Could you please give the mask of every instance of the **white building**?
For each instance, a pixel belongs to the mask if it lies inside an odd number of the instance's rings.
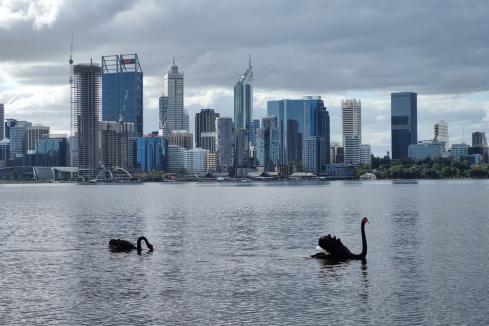
[[[356,165],[360,164],[360,145],[362,141],[361,104],[361,100],[351,99],[349,100],[342,100],[342,121],[343,135],[344,157],[345,163]]]
[[[361,144],[360,147],[360,164],[362,165],[371,166],[371,146],[367,144]]]
[[[185,149],[182,147],[174,145],[168,145],[168,171],[171,173],[179,174],[183,174],[185,170],[184,161],[184,155]]]
[[[174,130],[189,130],[189,115],[184,109],[184,74],[178,71],[178,67],[173,59],[173,63],[168,72],[164,76],[164,87],[163,94],[159,100],[159,111],[160,133],[166,137]]]
[[[408,147],[408,157],[414,161],[418,161],[423,160],[428,158],[433,159],[440,157],[446,157],[448,153],[444,149],[444,143],[439,141],[429,140],[419,141],[417,144],[410,144]]]
[[[200,148],[193,148],[195,149],[185,150],[184,155],[184,167],[186,174],[191,175],[205,175],[207,172],[207,155],[209,154],[209,150],[204,149]]]
[[[441,121],[435,124],[434,127],[434,139],[435,141],[439,141],[444,143],[444,147],[446,151],[449,149],[449,143],[448,124],[443,120],[441,120]]]
[[[235,139],[235,131],[233,122],[232,118],[226,117],[220,117],[216,119],[216,142],[217,164],[217,168],[218,172],[225,173],[229,173],[233,166]]]

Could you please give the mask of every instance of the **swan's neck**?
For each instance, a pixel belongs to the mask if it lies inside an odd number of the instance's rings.
[[[357,259],[365,259],[365,258],[367,254],[367,244],[365,232],[365,223],[362,223],[361,226],[362,245],[362,252],[358,255],[354,255],[354,258]]]
[[[146,244],[146,246],[148,242],[146,238],[144,237],[139,237],[137,241],[137,250],[140,251],[142,250],[141,243],[144,240]]]

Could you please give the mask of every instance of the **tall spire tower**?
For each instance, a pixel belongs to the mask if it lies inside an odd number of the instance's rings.
[[[251,52],[249,55],[249,66],[245,73],[242,75],[236,83],[234,89],[234,123],[236,129],[244,129],[248,128],[252,120],[253,112],[253,70],[251,62]]]

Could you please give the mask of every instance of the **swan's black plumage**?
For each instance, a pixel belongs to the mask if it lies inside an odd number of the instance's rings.
[[[367,243],[365,233],[365,224],[368,223],[368,219],[366,217],[362,219],[361,225],[362,245],[362,252],[359,254],[354,254],[343,244],[339,238],[333,237],[329,234],[320,238],[317,245],[328,253],[322,252],[311,256],[312,258],[329,259],[356,259],[361,260],[365,259],[367,252]]]
[[[147,237],[142,236],[138,238],[137,242],[137,246],[136,246],[132,243],[126,240],[116,239],[111,239],[109,242],[109,247],[112,251],[121,252],[125,252],[130,251],[136,248],[138,252],[142,252],[141,241],[144,241],[149,250],[149,251],[153,251],[153,247],[146,238]]]

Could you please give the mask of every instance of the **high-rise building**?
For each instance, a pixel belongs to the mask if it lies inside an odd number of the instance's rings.
[[[79,178],[82,180],[91,180],[97,176],[99,159],[100,103],[101,105],[101,67],[97,64],[90,62],[90,64],[78,64],[73,66],[73,88],[74,97],[73,99],[74,115],[73,119],[74,123],[74,136],[77,137],[78,145],[78,158]]]
[[[26,139],[27,127],[32,126],[32,122],[12,120],[7,120],[6,127],[7,125],[7,130],[9,135],[10,143],[10,160],[22,160],[27,151],[27,143]]]
[[[348,100],[342,100],[341,106],[342,112],[342,131],[345,160],[345,164],[351,164],[356,165],[360,164],[360,147],[362,140],[361,106],[361,100],[350,99]]]
[[[236,129],[235,156],[234,168],[249,168],[249,152],[248,133],[248,129]]]
[[[0,103],[0,140],[3,140],[5,138],[4,131],[4,104]]]
[[[184,109],[184,74],[178,70],[178,67],[173,59],[173,62],[168,72],[164,76],[164,86],[163,95],[160,97],[159,104],[160,131],[163,136],[168,137],[170,133],[176,130],[189,130],[189,118],[188,114]]]
[[[236,83],[234,87],[234,123],[236,129],[247,129],[252,121],[253,111],[253,70],[250,57],[249,63],[249,67]]]
[[[263,167],[265,171],[275,171],[277,166],[279,165],[280,149],[280,134],[278,126],[278,120],[276,116],[269,117],[263,117],[261,120],[261,126],[258,133],[257,137],[256,162],[257,166]]]
[[[441,121],[435,124],[434,127],[434,140],[443,142],[444,144],[445,151],[448,151],[449,146],[449,142],[448,123],[443,120],[441,120]]]
[[[0,140],[0,168],[5,167],[7,166],[7,162],[10,158],[10,140],[7,138],[3,138],[5,139]]]
[[[304,168],[305,172],[310,172],[317,176],[321,174],[325,169],[326,165],[329,164],[329,144],[325,137],[314,136],[310,136],[305,139],[304,154]],[[327,151],[324,151],[326,147]]]
[[[116,55],[102,56],[102,121],[125,122],[134,123],[137,136],[141,137],[143,134],[143,74],[137,54],[125,54],[121,55]]]
[[[168,145],[168,172],[180,175],[184,174],[185,170],[184,163],[184,156],[185,148],[175,145]]]
[[[260,120],[258,119],[253,119],[248,129],[250,131],[248,132],[249,142],[250,146],[255,147],[256,147],[256,139],[258,130],[260,127]]]
[[[66,135],[45,135],[44,137],[36,141],[36,161],[38,166],[51,167],[63,167],[69,165],[68,139],[67,141]]]
[[[152,134],[137,139],[137,164],[140,169],[145,172],[152,171],[167,171],[168,155],[168,148],[167,141],[164,137]]]
[[[327,164],[330,164],[330,118],[323,101],[320,97],[306,96],[308,97],[304,97],[304,145],[308,137],[312,139],[309,143],[309,149],[312,150],[312,146],[320,146],[315,148],[318,152],[314,155],[306,155],[306,149],[303,150],[303,160],[304,167],[308,166],[315,166],[316,172],[310,171],[317,174],[324,169]],[[318,160],[314,163],[306,162],[306,159],[313,159]],[[317,139],[318,136],[321,139]]]
[[[195,118],[195,143],[197,147],[205,148],[201,142],[201,133],[208,133],[215,132],[215,120],[219,117],[219,113],[215,113],[213,109],[203,109],[198,113],[196,113]]]
[[[367,144],[361,144],[360,147],[360,162],[358,163],[362,164],[360,165],[371,166],[371,146]]]
[[[218,172],[225,173],[230,173],[232,169],[234,161],[235,134],[235,130],[232,118],[226,117],[220,117],[216,119],[216,142],[217,164],[217,168]]]
[[[487,146],[487,140],[485,134],[485,132],[473,132],[472,135],[472,147],[483,147]]]
[[[176,145],[182,147],[186,149],[192,149],[193,147],[193,134],[188,132],[187,130],[173,130],[167,137],[169,146],[170,145]]]
[[[392,159],[395,160],[403,159],[408,157],[408,148],[410,144],[417,144],[417,94],[412,92],[391,93],[391,133],[392,155]]]
[[[430,140],[425,140],[415,144],[410,144],[408,148],[408,157],[414,161],[418,161],[426,159],[434,159],[440,157],[445,156],[445,152],[444,143],[440,141]]]
[[[453,144],[451,145],[450,156],[455,160],[461,160],[466,156],[468,155],[468,150],[469,152],[470,145],[463,143],[459,144]]]
[[[200,142],[201,144],[200,148],[206,149],[210,151],[211,153],[215,153],[216,151],[216,132],[202,132],[201,134],[201,138]]]
[[[200,148],[193,148],[195,149],[184,150],[184,166],[185,170],[188,175],[205,175],[207,172],[207,156],[210,152],[208,150]]]
[[[26,150],[27,154],[36,154],[36,141],[40,139],[45,135],[49,135],[49,130],[51,129],[47,126],[35,125],[31,126],[26,127]]]
[[[101,141],[100,148],[100,159],[103,167],[110,169],[120,167],[118,168],[130,169],[134,168],[133,161],[134,153],[129,139],[137,134],[134,123],[109,121],[102,121],[100,125],[100,137]]]

